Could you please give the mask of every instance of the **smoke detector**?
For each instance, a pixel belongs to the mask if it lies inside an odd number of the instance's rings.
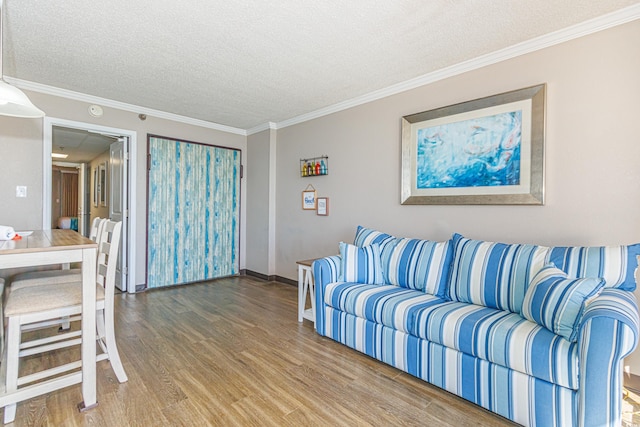
[[[103,108],[97,105],[90,105],[88,109],[90,115],[94,117],[101,117],[103,114]]]

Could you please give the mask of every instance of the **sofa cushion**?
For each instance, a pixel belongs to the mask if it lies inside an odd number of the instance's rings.
[[[559,385],[576,390],[578,386],[578,345],[569,341],[533,322],[522,318],[519,314],[471,304],[450,301],[428,306],[416,307],[412,312],[413,319],[409,333],[418,337],[471,355],[479,358],[535,377]]]
[[[635,271],[638,266],[637,258],[640,254],[640,244],[625,246],[575,247],[552,247],[547,259],[565,272],[572,278],[587,277],[602,277],[605,281],[605,287],[612,287],[632,291],[636,290]]]
[[[380,244],[382,250],[386,244],[394,240],[395,238],[388,234],[384,233],[371,229],[360,226],[358,226],[354,240],[354,245],[362,247],[370,245],[376,243]]]
[[[548,247],[525,244],[507,244],[468,239],[458,234],[453,235],[453,259],[449,287],[449,298],[454,301],[465,302],[518,313],[520,312],[526,289],[533,275],[545,265],[545,259],[548,253]]]
[[[566,273],[558,269],[553,264],[549,264],[539,271],[533,278],[526,292],[521,312],[522,316],[573,342],[577,341],[578,324],[587,301],[598,295],[604,284],[604,280],[600,278],[587,278],[569,279]]]
[[[343,281],[379,285],[384,283],[380,257],[380,248],[379,244],[374,244],[363,247],[359,247],[342,242],[341,241],[339,247],[342,261],[341,266],[341,272],[339,280]]]
[[[422,292],[392,285],[369,285],[357,283],[336,282],[326,285],[324,293],[324,300],[325,304],[336,309],[406,333],[412,321],[412,313],[417,309],[430,305],[443,303],[442,299]]]
[[[387,244],[381,253],[382,266],[385,277],[385,283],[389,284],[422,291],[437,296],[444,297],[446,293],[446,288],[452,256],[452,246],[450,241],[442,242],[404,238],[397,238]]]

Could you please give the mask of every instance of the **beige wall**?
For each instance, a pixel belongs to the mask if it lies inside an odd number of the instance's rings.
[[[16,230],[42,229],[42,209],[37,207],[42,205],[42,132],[42,119],[20,119],[0,116],[0,224],[13,226]],[[16,198],[16,186],[27,186],[27,198]]]
[[[135,281],[136,285],[145,283],[146,201],[146,150],[148,133],[240,149],[243,154],[241,162],[245,162],[246,136],[234,134],[149,116],[145,121],[139,120],[138,114],[104,106],[104,116],[95,119],[87,113],[88,103],[40,93],[25,91],[35,105],[47,113],[47,117],[77,121],[121,129],[135,132],[137,136],[137,175],[133,177],[137,190],[137,197],[135,202],[137,230],[136,235],[136,262]],[[0,117],[0,158],[2,162],[0,169],[0,224],[12,225],[17,229],[42,229],[42,175],[43,119],[21,119]],[[241,225],[246,222],[246,179],[241,183]],[[28,185],[28,195],[27,199],[15,199],[15,185]],[[245,234],[242,230],[241,238],[240,268],[244,268],[245,254]],[[12,209],[2,209],[10,205]]]
[[[624,25],[341,112],[279,130],[277,144],[277,273],[291,279],[296,277],[296,260],[337,253],[339,240],[352,241],[357,224],[379,229],[395,235],[443,240],[458,232],[473,238],[511,242],[528,242],[549,245],[610,245],[640,242],[640,130],[640,56],[638,52],[640,20]],[[546,173],[546,202],[543,206],[400,206],[400,158],[401,116],[534,85],[547,82]],[[330,217],[321,217],[300,208],[300,193],[311,182],[320,195],[330,197]],[[329,156],[329,176],[301,179],[298,171],[299,159],[324,154]],[[633,355],[633,371],[640,373],[640,356]]]
[[[247,181],[247,192],[249,196],[247,200],[247,245],[246,252],[247,256],[246,269],[266,275],[272,274],[269,270],[269,208],[270,204],[269,193],[269,175],[270,139],[271,131],[267,130],[248,137],[247,146],[247,167],[245,174]]]

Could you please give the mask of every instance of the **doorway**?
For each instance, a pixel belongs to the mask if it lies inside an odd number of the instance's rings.
[[[84,226],[78,223],[79,214],[82,201],[78,196],[83,193],[84,184],[80,175],[82,169],[81,165],[61,164],[52,161],[52,190],[51,197],[52,201],[51,224],[51,228],[69,228],[78,231],[86,237],[88,237]]]
[[[135,186],[128,177],[135,176],[135,132],[84,123],[46,117],[44,129],[43,192],[43,229],[58,228],[72,228],[87,236],[92,219],[99,217],[122,221],[122,236],[116,283],[120,291],[135,292],[135,275],[128,272],[135,272],[135,239],[135,206],[129,202],[135,199]],[[56,204],[54,172],[57,168],[76,169],[78,178],[76,208],[75,215],[68,215],[61,220],[53,221],[58,207]],[[52,153],[67,156],[64,158],[52,159]],[[74,201],[65,203],[72,206]]]

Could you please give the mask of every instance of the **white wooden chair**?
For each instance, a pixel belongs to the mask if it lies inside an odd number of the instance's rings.
[[[12,278],[10,285],[11,289],[17,289],[29,286],[45,284],[58,284],[72,281],[81,280],[81,270],[76,268],[72,269],[68,269],[27,272],[16,275]],[[93,220],[89,238],[96,242],[100,234],[101,228],[106,220],[98,217]]]
[[[5,307],[7,330],[5,357],[2,368],[6,370],[5,388],[9,392],[18,390],[20,386],[44,380],[55,375],[81,368],[81,360],[19,377],[19,360],[23,357],[81,344],[81,331],[72,331],[30,341],[22,342],[22,332],[62,323],[64,316],[70,316],[71,321],[81,320],[82,304],[82,281],[57,284],[53,293],[50,285],[37,285],[10,290]],[[96,284],[97,288],[97,340],[103,352],[97,356],[97,361],[108,359],[119,382],[124,382],[128,380],[120,359],[115,340],[114,319],[114,294],[116,269],[122,222],[105,221],[99,241]],[[5,406],[4,413],[4,422],[9,423],[15,419],[16,404]]]
[[[3,278],[0,278],[0,334],[0,353],[1,355],[4,347],[4,315],[3,311],[4,303],[4,292],[5,282]]]
[[[55,285],[72,281],[81,281],[81,269],[77,268],[71,269],[66,268],[61,270],[51,270],[28,272],[19,274],[13,277],[10,283],[10,288],[14,290],[35,285]],[[97,217],[93,220],[89,238],[99,243],[98,239],[101,234],[102,228],[107,220]],[[61,323],[60,329],[61,331],[70,329],[70,321],[67,319]]]

